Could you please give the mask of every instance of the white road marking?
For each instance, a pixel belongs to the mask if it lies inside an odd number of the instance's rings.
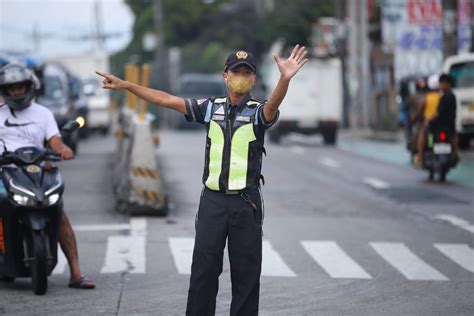
[[[145,236],[108,236],[106,255],[104,264],[101,270],[101,273],[114,273],[126,271],[133,273],[145,273],[145,260],[146,258],[145,254],[146,240]]]
[[[73,226],[73,230],[76,231],[107,231],[126,230],[130,230],[132,225],[128,224],[104,224],[102,225],[77,225]]]
[[[367,184],[376,189],[386,189],[390,188],[390,185],[387,183],[383,181],[376,178],[370,177],[365,177],[363,180],[363,182]]]
[[[130,235],[126,236],[110,236],[108,237],[105,261],[100,273],[114,273],[126,271],[130,273],[145,273],[146,268],[146,245],[147,225],[146,218],[142,217],[137,217],[130,220],[129,228],[130,230]]]
[[[267,276],[290,277],[295,277],[296,275],[285,263],[278,253],[273,248],[269,241],[264,240],[262,244],[262,269],[261,276]],[[170,249],[173,256],[174,262],[179,274],[189,275],[191,272],[192,257],[194,244],[194,238],[178,238],[174,237],[168,239]],[[225,255],[227,252],[225,249],[224,251]]]
[[[130,219],[130,233],[133,237],[133,235],[146,236],[147,232],[147,222],[145,217],[135,217]]]
[[[333,278],[367,279],[371,279],[370,275],[342,249],[333,241],[302,241],[301,243],[304,248],[317,263]]]
[[[370,245],[377,253],[409,280],[447,280],[449,279],[418,257],[407,247],[402,243],[371,242]]]
[[[68,265],[67,260],[63,252],[58,245],[58,254],[57,252],[58,259],[57,264],[52,273],[53,274],[62,274],[65,272],[66,268]]]
[[[319,163],[328,167],[335,168],[340,168],[340,164],[335,160],[331,158],[327,157],[324,157],[319,160]]]
[[[474,249],[469,247],[469,245],[465,244],[458,244],[438,243],[433,245],[446,256],[459,265],[470,272],[474,272]]]
[[[262,268],[261,275],[264,276],[292,277],[296,277],[296,275],[286,264],[281,257],[273,248],[270,242],[265,239],[262,244]]]
[[[299,146],[291,146],[290,149],[290,151],[299,155],[303,155],[305,152],[304,148],[303,148]]]
[[[434,217],[434,218],[449,222],[453,225],[457,226],[462,229],[469,231],[469,232],[474,234],[474,225],[463,219],[455,216],[454,215],[444,214],[439,214]]]
[[[177,269],[179,274],[183,274],[188,275],[191,273],[191,269],[192,257],[194,245],[194,238],[177,238],[168,238],[169,246]]]

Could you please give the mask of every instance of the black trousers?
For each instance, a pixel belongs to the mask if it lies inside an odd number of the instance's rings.
[[[263,204],[259,189],[257,187],[244,190],[256,207],[245,201],[240,194],[231,195],[210,190],[205,188],[201,196],[200,204],[196,219],[196,233],[187,305],[186,315],[193,315],[206,316],[215,314],[216,296],[218,292],[218,279],[223,267],[223,253],[227,238],[228,244],[228,251],[231,271],[232,297],[230,315],[243,315],[247,316],[258,315],[259,295],[262,254],[262,240]]]

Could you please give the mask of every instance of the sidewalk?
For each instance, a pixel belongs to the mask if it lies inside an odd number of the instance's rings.
[[[345,139],[350,138],[363,139],[380,141],[396,143],[404,143],[405,141],[404,133],[403,129],[395,131],[388,131],[374,130],[367,128],[347,128],[343,129],[341,128],[339,132],[341,138]]]

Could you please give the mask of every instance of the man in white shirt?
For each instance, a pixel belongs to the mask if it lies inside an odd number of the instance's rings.
[[[0,68],[0,91],[5,103],[0,104],[0,136],[9,152],[21,147],[31,146],[44,149],[45,144],[61,155],[61,159],[68,160],[74,157],[73,151],[63,143],[57,124],[51,111],[33,101],[35,90],[39,88],[39,81],[29,70],[22,66],[10,64]],[[59,233],[59,242],[69,264],[70,270],[70,280],[69,287],[73,288],[88,289],[95,288],[94,282],[81,275],[78,258],[77,245],[71,225],[63,209]],[[0,146],[0,153],[3,152],[3,146]]]

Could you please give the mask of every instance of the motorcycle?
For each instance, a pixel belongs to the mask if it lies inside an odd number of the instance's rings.
[[[11,152],[6,150],[4,145],[4,151],[0,157],[0,166],[2,170],[0,189],[0,279],[6,282],[14,282],[15,278],[22,277],[31,277],[34,293],[38,295],[43,295],[47,292],[48,284],[48,279],[57,264],[58,239],[62,208],[62,195],[64,191],[64,182],[57,167],[46,167],[45,162],[61,161],[60,155],[50,149],[41,149],[33,147],[24,147]],[[70,121],[60,131],[65,134],[71,133],[80,128],[81,124],[75,121]]]
[[[445,130],[439,130],[437,131],[428,131],[425,147],[424,158],[422,164],[423,168],[429,171],[429,179],[430,181],[434,180],[435,174],[438,174],[440,183],[446,181],[446,176],[450,169],[455,167],[458,163],[458,159],[453,150],[453,135],[449,135]]]

